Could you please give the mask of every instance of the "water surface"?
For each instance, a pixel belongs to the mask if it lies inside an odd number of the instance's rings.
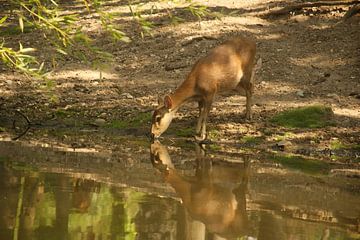
[[[190,239],[359,239],[360,190],[360,180],[355,177],[333,174],[332,166],[322,166],[323,171],[304,171],[291,165],[267,159],[261,160],[252,155],[237,155],[232,157],[232,162],[226,161],[223,156],[209,155],[199,146],[193,146],[180,153],[178,146],[167,146],[157,143],[141,150],[138,145],[126,155],[119,154],[75,153],[45,148],[38,148],[1,142],[0,151],[0,240],[28,239]]]

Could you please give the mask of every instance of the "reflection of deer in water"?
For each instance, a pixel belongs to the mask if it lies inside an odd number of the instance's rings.
[[[238,237],[246,234],[247,230],[247,225],[246,200],[245,195],[247,187],[249,172],[249,160],[245,157],[243,168],[228,167],[212,165],[211,159],[206,159],[204,150],[198,145],[196,145],[197,166],[195,177],[190,179],[177,172],[172,163],[166,147],[156,140],[151,146],[151,160],[154,166],[161,172],[165,179],[175,190],[182,200],[183,204],[192,218],[201,222],[205,225],[209,232],[213,234],[217,239],[221,239],[221,237],[230,238]],[[205,231],[201,237],[197,231],[197,237],[192,236],[190,239],[205,239]],[[224,186],[219,184],[219,180],[224,183],[232,182],[236,182],[236,186],[230,187],[231,183]]]

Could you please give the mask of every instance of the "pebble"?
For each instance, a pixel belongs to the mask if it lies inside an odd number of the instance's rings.
[[[122,98],[127,99],[134,99],[134,97],[129,93],[123,93],[119,96]]]
[[[326,96],[330,98],[332,98],[339,102],[340,102],[340,98],[337,94],[333,93],[328,94]]]
[[[108,115],[106,114],[108,113],[104,112],[100,114],[99,117],[102,118],[106,117]]]
[[[304,91],[300,90],[299,89],[296,93],[296,95],[300,97],[304,97],[305,95],[304,96]]]
[[[277,143],[276,144],[276,145],[279,149],[283,151],[284,150],[290,146],[292,145],[291,142],[284,140],[281,141]]]
[[[106,122],[106,120],[101,118],[99,118],[94,121],[94,125],[99,126],[103,126]]]
[[[6,83],[9,85],[13,85],[13,81],[11,80],[6,80]]]

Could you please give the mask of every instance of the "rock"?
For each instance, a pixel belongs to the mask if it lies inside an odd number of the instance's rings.
[[[104,112],[102,113],[97,117],[102,118],[103,118],[107,116],[107,114],[108,113]]]
[[[265,81],[261,81],[260,84],[261,85],[265,86],[266,84],[267,86],[267,82]]]
[[[340,102],[340,97],[338,95],[334,93],[330,93],[330,94],[325,95],[330,98],[332,98],[338,102]]]
[[[300,97],[304,97],[305,95],[304,96],[304,91],[300,90],[299,89],[296,93],[296,95]]]
[[[129,93],[123,93],[119,96],[122,98],[127,99],[134,99],[134,97]]]
[[[95,120],[94,123],[95,126],[103,126],[106,122],[106,120],[101,118],[99,118]]]
[[[73,88],[74,90],[79,92],[86,93],[90,93],[90,89],[85,86],[79,85],[80,84],[75,84]]]
[[[292,145],[291,142],[284,140],[281,141],[277,143],[276,142],[276,147],[280,149],[279,150],[283,151],[288,148]]]
[[[12,86],[14,82],[11,80],[6,80],[6,83],[11,86],[11,84]]]

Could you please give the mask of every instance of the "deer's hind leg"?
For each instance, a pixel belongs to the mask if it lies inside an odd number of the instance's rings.
[[[246,102],[246,111],[245,115],[246,119],[250,120],[252,117],[252,109],[251,111],[252,103],[252,97],[254,90],[253,77],[253,73],[251,72],[247,73],[245,73],[237,87],[237,89],[240,94],[244,92],[245,90]]]
[[[246,89],[245,91],[246,93],[246,112],[245,116],[248,120],[252,119],[252,109],[251,111],[252,103],[252,99],[253,91],[251,90]]]

